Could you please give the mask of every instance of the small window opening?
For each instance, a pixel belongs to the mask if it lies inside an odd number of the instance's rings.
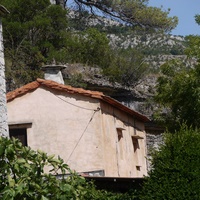
[[[141,171],[141,166],[136,166],[136,170],[138,171]]]
[[[121,128],[117,128],[117,132],[118,142],[123,138],[123,133],[121,132],[125,129]]]
[[[13,129],[9,129],[9,134],[11,139],[13,137],[19,139],[23,145],[23,146],[27,146],[27,129],[25,128],[18,128],[20,129],[15,128]]]
[[[117,127],[117,131],[118,141],[119,142],[123,137],[122,129],[118,129]]]
[[[132,141],[134,150],[134,152],[138,149],[140,148],[139,145],[138,139],[134,137],[132,137]]]

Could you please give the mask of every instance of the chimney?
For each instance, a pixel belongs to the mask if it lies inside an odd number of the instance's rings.
[[[66,66],[62,65],[56,65],[52,64],[54,65],[46,65],[42,67],[42,68],[44,72],[44,78],[47,80],[51,80],[56,82],[60,84],[64,84],[64,82],[61,70],[66,68]]]
[[[50,0],[50,3],[53,4],[62,6],[62,8],[65,8],[65,0]]]
[[[9,13],[7,9],[4,6],[0,5],[0,136],[7,137],[9,137],[8,127],[7,118],[7,114],[6,97],[6,92],[5,75],[5,65],[4,56],[3,39],[2,26],[1,17],[6,14]]]

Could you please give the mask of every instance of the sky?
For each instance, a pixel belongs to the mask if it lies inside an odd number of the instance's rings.
[[[200,26],[196,24],[195,20],[194,18],[195,14],[200,14],[200,0],[149,0],[149,6],[152,6],[159,7],[163,6],[163,10],[167,11],[168,8],[171,8],[169,17],[170,16],[176,16],[179,18],[179,22],[177,26],[174,30],[172,30],[171,34],[176,35],[180,35],[184,36],[192,34],[193,35],[200,35]]]

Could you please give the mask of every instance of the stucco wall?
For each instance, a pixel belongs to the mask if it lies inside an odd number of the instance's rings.
[[[112,107],[105,103],[101,103],[102,119],[102,125],[104,137],[104,153],[105,167],[106,175],[120,177],[142,177],[147,174],[146,167],[146,139],[144,129],[144,124],[136,120],[131,116]],[[140,135],[143,139],[138,139],[139,146],[135,151],[134,149],[132,139],[132,135]],[[117,128],[122,129],[122,135],[123,133],[122,139],[118,140]],[[135,167],[138,166],[139,170]]]
[[[142,123],[139,123],[120,111],[105,103],[101,103],[96,99],[73,94],[65,94],[55,91],[49,91],[44,88],[38,88],[38,89],[14,100],[8,103],[8,114],[9,124],[21,124],[31,122],[33,127],[28,128],[27,137],[28,135],[28,145],[34,149],[40,149],[51,154],[60,155],[71,168],[79,172],[83,172],[105,170],[105,176],[128,177],[142,177],[146,172],[145,148],[145,136],[143,130],[144,128]],[[140,149],[138,149],[134,152],[131,136],[136,133],[144,137],[144,139],[139,140]],[[116,127],[123,127],[123,137],[120,144],[118,144]],[[136,169],[136,165],[141,165],[140,171]],[[135,132],[131,124],[138,128]],[[102,109],[98,110],[99,106]]]

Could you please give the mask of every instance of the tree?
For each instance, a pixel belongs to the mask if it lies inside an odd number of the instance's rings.
[[[197,65],[192,68],[187,67],[181,62],[176,60],[172,60],[161,67],[162,75],[158,78],[157,93],[155,96],[155,101],[159,104],[161,109],[161,114],[157,115],[157,120],[163,120],[166,125],[170,128],[174,129],[179,127],[179,125],[185,122],[189,126],[195,127],[199,128],[200,116],[200,78],[199,80],[200,74],[200,65]]]
[[[106,34],[99,32],[97,29],[93,28],[88,28],[87,30],[83,31],[80,35],[80,40],[82,48],[81,54],[79,58],[81,62],[86,64],[99,66],[103,68],[103,67],[108,66],[111,61],[110,57],[111,51],[111,49],[109,45],[109,41],[106,36]]]
[[[200,128],[200,124],[200,88],[200,52],[199,48],[200,42],[200,36],[196,35],[190,35],[186,37],[186,45],[185,54],[189,57],[187,58],[193,59],[194,62],[189,66],[179,60],[172,60],[164,64],[161,68],[161,76],[158,78],[157,93],[155,96],[155,100],[159,105],[161,109],[156,116],[156,120],[164,122],[164,124],[168,126],[168,128],[175,129],[180,127],[180,124],[185,123],[189,126]],[[200,15],[196,15],[195,18],[197,24],[200,25]],[[165,110],[165,112],[162,111]]]
[[[143,54],[135,49],[129,48],[127,49],[120,49],[113,51],[112,59],[110,60],[110,64],[108,67],[104,67],[103,70],[104,74],[108,76],[112,82],[117,82],[123,85],[123,86],[134,87],[138,82],[148,71],[148,65],[149,64],[145,63],[145,58]]]
[[[152,162],[152,168],[149,175],[146,179],[141,196],[141,200],[158,200],[162,199],[175,200],[179,200],[184,199],[191,200],[195,199],[196,200],[200,199],[200,191],[199,187],[200,181],[200,170],[199,166],[200,162],[200,134],[199,130],[195,129],[187,128],[184,124],[179,132],[173,133],[166,133],[164,140],[164,144],[160,146],[159,151],[154,152]]]
[[[31,1],[27,0],[2,0],[2,4],[6,6],[10,12],[10,13],[7,17],[3,19],[4,29],[4,41],[5,51],[6,67],[7,83],[9,83],[11,87],[18,87],[22,84],[29,82],[33,80],[37,77],[41,77],[41,66],[45,63],[51,63],[53,59],[53,54],[63,48],[63,44],[65,43],[67,23],[66,11],[59,6],[53,5],[50,6],[49,0],[35,0]]]
[[[89,186],[85,180],[69,169],[68,165],[64,164],[63,160],[60,158],[55,158],[55,156],[49,156],[45,153],[41,151],[34,151],[29,148],[31,147],[24,147],[18,140],[14,139],[10,140],[6,138],[0,137],[0,174],[1,178],[0,183],[0,199],[11,199],[15,200],[20,199],[40,199],[44,200],[53,199],[78,199],[79,195],[83,198],[87,194]],[[48,166],[50,173],[45,173],[44,169]],[[57,179],[56,176],[59,173],[63,174],[60,179]],[[69,175],[67,179],[63,175],[68,173]]]
[[[76,7],[77,10],[81,12],[86,9],[87,10],[89,10],[92,14],[96,15],[97,13],[101,13],[105,15],[108,15],[114,18],[133,26],[133,27],[138,26],[144,28],[144,27],[148,29],[160,30],[169,31],[176,27],[177,23],[178,22],[177,17],[168,17],[169,11],[162,11],[162,9],[161,8],[151,7],[148,6],[148,0],[73,0],[75,1],[70,1],[70,4],[72,8]],[[59,0],[61,1],[57,1],[58,4],[63,2],[64,1],[64,5],[68,5],[68,0]]]

